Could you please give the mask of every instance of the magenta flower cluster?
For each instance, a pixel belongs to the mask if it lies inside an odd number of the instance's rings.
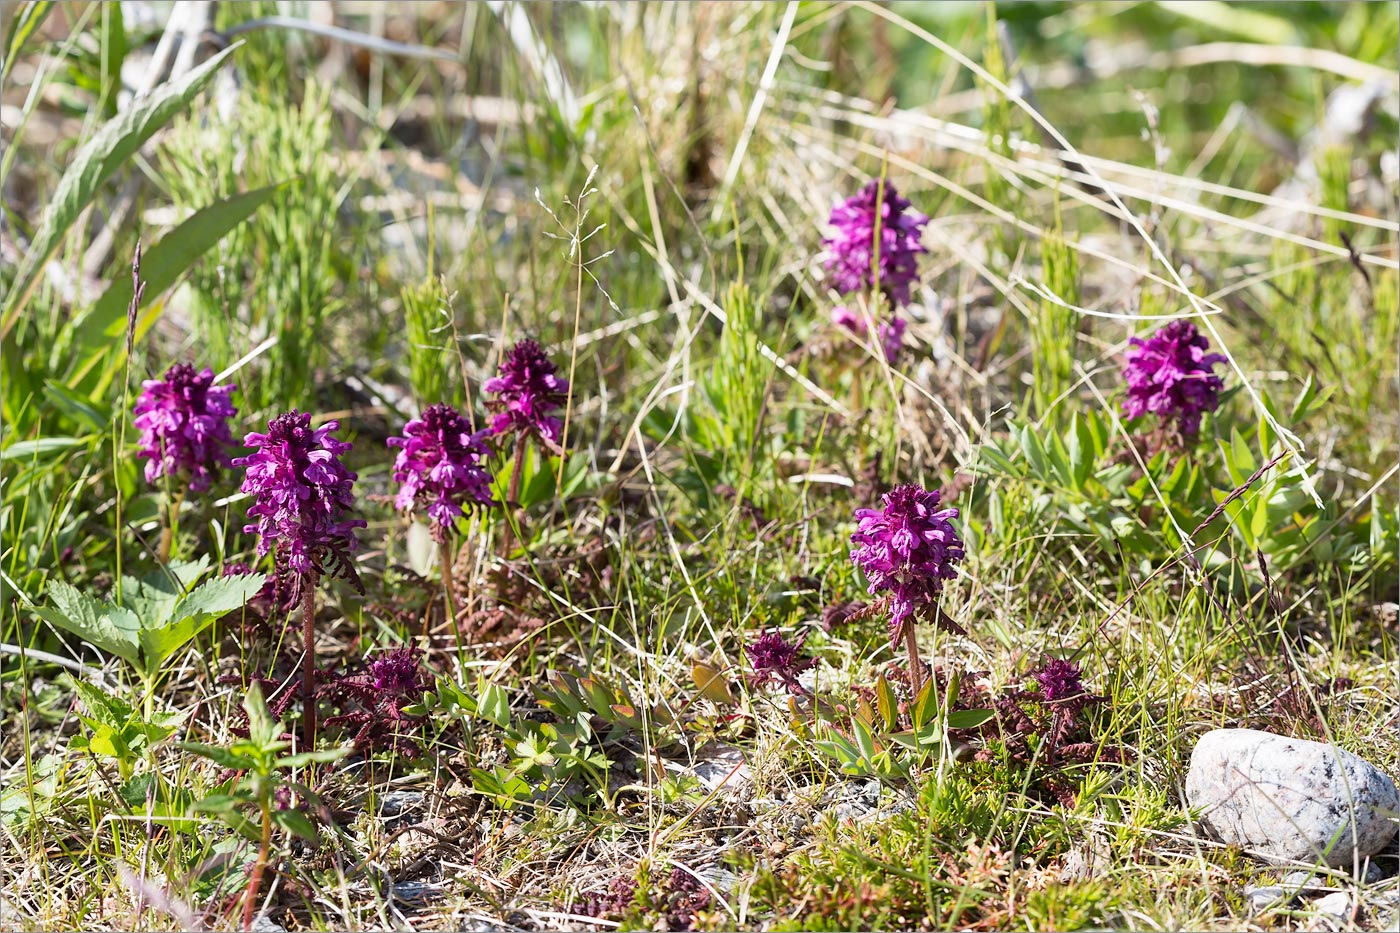
[[[496,397],[487,401],[487,407],[495,412],[491,430],[496,435],[518,432],[534,436],[555,453],[560,450],[562,423],[553,413],[566,401],[569,382],[557,375],[555,366],[538,343],[527,338],[518,343],[509,352],[499,368],[498,376],[484,382],[483,391]]]
[[[380,655],[369,663],[368,680],[371,687],[379,693],[397,698],[414,695],[422,687],[418,652],[411,648],[397,648]]]
[[[387,445],[400,448],[392,476],[401,485],[394,504],[402,511],[425,503],[436,534],[442,535],[463,513],[463,506],[491,504],[490,475],[485,465],[490,452],[484,441],[487,431],[474,431],[466,417],[449,405],[435,404],[427,407],[419,418],[411,420],[404,429],[404,437],[389,437]]]
[[[790,693],[801,694],[806,692],[797,679],[800,674],[816,665],[816,659],[802,657],[802,651],[805,640],[805,633],[794,642],[789,642],[776,630],[762,635],[752,644],[746,647],[745,653],[753,672],[751,683],[760,687],[776,682],[784,686]]]
[[[234,385],[214,386],[214,372],[209,367],[197,373],[189,364],[175,364],[169,368],[162,379],[144,381],[142,393],[134,408],[134,427],[140,431],[140,456],[146,459],[145,478],[153,484],[164,475],[187,482],[189,492],[200,493],[209,490],[219,470],[232,464],[230,450],[234,443],[228,421],[238,412],[229,399],[235,389]]]
[[[249,433],[244,443],[255,452],[232,462],[247,469],[241,489],[255,499],[247,515],[256,522],[245,526],[244,532],[259,534],[258,555],[275,550],[278,572],[289,571],[299,580],[325,571],[328,558],[345,567],[344,557],[358,546],[353,529],[366,526],[363,520],[345,518],[354,503],[352,488],[356,474],[346,469],[339,456],[352,446],[331,436],[340,424],[333,420],[316,429],[310,426],[310,415],[293,410],[270,421],[268,433]]]
[[[858,509],[855,514],[859,526],[850,539],[857,547],[849,554],[869,580],[869,593],[888,592],[891,640],[896,640],[903,631],[903,626],[934,607],[945,581],[956,577],[954,565],[965,557],[963,543],[950,521],[959,515],[956,508],[940,508],[941,493],[904,483],[883,496],[881,509]]]
[[[1173,320],[1146,339],[1132,337],[1123,374],[1127,387],[1124,411],[1131,419],[1154,413],[1165,426],[1174,427],[1183,439],[1197,434],[1203,413],[1216,410],[1223,381],[1213,371],[1213,366],[1226,360],[1222,354],[1209,352],[1209,343],[1190,320]]]
[[[919,282],[918,256],[927,251],[921,242],[922,231],[930,218],[916,210],[888,181],[873,180],[865,185],[861,192],[838,205],[832,212],[829,222],[833,232],[822,241],[827,255],[825,266],[832,274],[833,285],[842,295],[878,287],[896,308],[909,302],[911,286]]]
[[[1083,694],[1085,690],[1081,678],[1081,672],[1079,666],[1071,662],[1060,659],[1051,659],[1039,670],[1031,674],[1039,685],[1042,698],[1048,702],[1056,702]]]

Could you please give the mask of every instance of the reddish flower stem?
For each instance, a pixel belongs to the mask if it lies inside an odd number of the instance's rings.
[[[264,801],[262,808],[261,839],[257,856],[245,895],[242,922],[243,931],[251,931],[258,897],[269,854],[271,834],[271,801]]]
[[[911,706],[917,700],[922,688],[922,665],[917,644],[914,621],[911,617],[903,623],[903,631],[905,643],[909,659],[909,678],[911,690]]]
[[[303,718],[305,751],[314,751],[316,732],[315,668],[315,591],[317,580],[317,573],[313,570],[306,575],[302,582],[303,624],[304,648],[305,656],[303,662]]]

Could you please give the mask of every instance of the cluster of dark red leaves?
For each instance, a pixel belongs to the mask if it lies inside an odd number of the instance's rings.
[[[405,713],[404,708],[420,702],[429,682],[421,667],[416,649],[399,648],[381,654],[358,672],[334,675],[317,690],[317,695],[336,707],[337,713],[323,720],[327,729],[342,728],[358,753],[367,755],[377,751],[391,751],[412,758],[420,753],[419,727],[424,717]]]
[[[695,926],[698,912],[708,910],[713,904],[712,894],[694,874],[677,867],[646,895],[647,906],[661,915],[665,922],[665,929],[676,931],[689,931]],[[637,900],[638,884],[632,877],[619,875],[604,889],[584,894],[581,899],[569,905],[569,912],[582,916],[613,921],[621,920],[632,911]]]

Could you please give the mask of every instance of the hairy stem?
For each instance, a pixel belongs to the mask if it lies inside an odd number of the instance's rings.
[[[316,664],[315,655],[315,591],[318,575],[312,570],[302,581],[303,631],[305,656],[303,662],[303,718],[305,751],[314,751],[316,731],[315,673]]]
[[[257,857],[251,875],[248,888],[245,892],[242,927],[245,932],[251,930],[258,896],[269,855],[271,836],[271,800],[263,800],[262,805],[261,837]]]

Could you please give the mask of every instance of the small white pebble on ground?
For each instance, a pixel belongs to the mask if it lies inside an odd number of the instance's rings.
[[[1339,891],[1327,895],[1315,901],[1312,908],[1318,912],[1341,918],[1349,918],[1352,907],[1351,895],[1347,892]]]
[[[1368,762],[1335,746],[1247,729],[1219,729],[1203,734],[1192,753],[1186,784],[1187,802],[1200,810],[1203,827],[1222,842],[1243,847],[1266,860],[1309,862],[1321,861],[1340,869],[1379,852],[1397,832],[1393,814],[1400,809],[1400,794],[1393,780]]]

